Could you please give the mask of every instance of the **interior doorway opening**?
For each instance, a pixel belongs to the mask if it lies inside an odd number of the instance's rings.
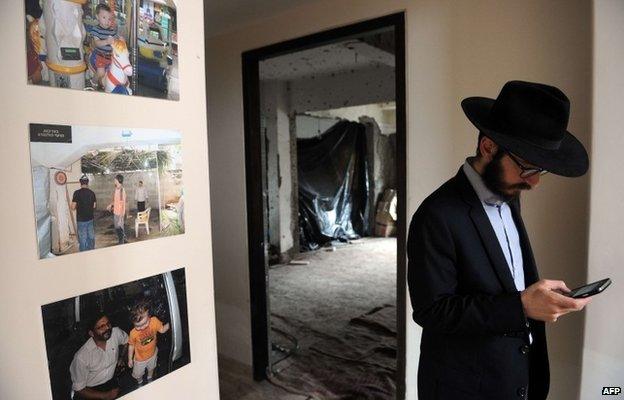
[[[244,72],[247,191],[254,379],[267,379],[290,395],[295,394],[307,398],[356,398],[403,399],[405,391],[405,80],[404,18],[401,13],[252,51],[243,55]],[[235,398],[242,393],[227,397],[222,384],[222,399]]]

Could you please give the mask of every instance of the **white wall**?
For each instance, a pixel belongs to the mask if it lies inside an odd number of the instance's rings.
[[[292,214],[291,206],[292,202],[292,178],[290,130],[290,122],[289,118],[290,110],[289,105],[290,101],[287,82],[279,81],[262,81],[260,90],[262,117],[266,131],[266,158],[267,168],[266,175],[267,185],[268,217],[270,244],[276,246],[278,253],[282,254],[292,249],[293,245]]]
[[[591,193],[589,237],[588,282],[608,277],[614,281],[613,286],[592,301],[588,308],[585,324],[585,336],[583,352],[583,374],[581,386],[581,399],[599,398],[604,386],[621,386],[624,382],[624,341],[622,337],[624,322],[622,308],[624,293],[621,286],[624,281],[622,234],[624,226],[624,216],[622,209],[624,196],[622,151],[624,147],[624,137],[621,130],[624,125],[624,104],[621,97],[624,92],[624,48],[621,43],[624,36],[624,2],[617,0],[594,0],[593,5],[594,27],[593,103]]]
[[[298,170],[294,169],[291,157],[291,142],[290,119],[290,100],[285,90],[281,90],[277,102],[277,119],[276,123],[277,131],[277,146],[279,158],[279,187],[280,243],[280,252],[285,253],[293,248],[295,240],[295,233],[293,229],[293,222],[292,200],[297,197],[293,195],[293,177],[293,173],[296,174]],[[286,83],[281,83],[282,88],[286,89]],[[296,157],[296,153],[292,156]]]
[[[279,250],[280,244],[280,223],[279,166],[278,137],[280,133],[278,130],[278,105],[279,99],[283,94],[283,86],[276,82],[263,82],[261,86],[260,95],[262,129],[266,134],[262,144],[267,157],[263,157],[267,174],[263,176],[265,181],[266,197],[268,204],[267,211],[269,244],[276,246]]]
[[[462,98],[471,95],[494,95],[507,79],[531,79],[560,85],[571,96],[573,107],[570,127],[587,145],[589,128],[590,70],[590,5],[583,1],[512,1],[478,0],[467,2],[424,0],[401,1],[351,0],[314,1],[233,33],[207,39],[208,62],[209,132],[213,208],[214,251],[219,347],[220,353],[247,364],[251,363],[248,271],[245,202],[245,188],[241,62],[241,52],[343,25],[406,10],[408,152],[407,207],[410,217],[425,196],[455,173],[465,156],[473,153],[476,133],[463,117],[459,104]],[[576,285],[585,280],[587,212],[587,179],[567,180],[548,176],[543,188],[528,197],[523,211],[544,277],[563,278]],[[582,314],[562,320],[549,330],[553,375],[552,399],[577,398],[578,386],[569,383],[579,377],[582,322]],[[407,357],[408,399],[415,399],[416,373],[420,330],[412,321],[408,308]]]
[[[0,234],[0,319],[4,328],[0,334],[0,399],[25,400],[50,398],[50,385],[40,305],[182,267],[186,268],[191,359],[190,364],[128,395],[123,399],[194,398],[200,392],[205,399],[218,399],[211,246],[209,180],[208,170],[203,33],[203,10],[201,1],[182,1],[178,11],[180,102],[31,86],[26,84],[24,1],[3,1],[0,29],[5,57],[0,65],[4,95],[0,99],[4,138],[0,147],[0,170],[5,172],[1,193],[5,203],[0,212],[3,228]],[[28,124],[31,122],[138,128],[161,128],[181,131],[183,136],[184,175],[187,219],[186,234],[45,260],[38,260],[33,209]]]

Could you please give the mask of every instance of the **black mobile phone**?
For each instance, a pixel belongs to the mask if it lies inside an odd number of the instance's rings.
[[[574,289],[570,292],[566,294],[568,297],[577,298],[584,298],[592,296],[600,293],[604,291],[611,283],[610,277],[602,280],[585,285]]]

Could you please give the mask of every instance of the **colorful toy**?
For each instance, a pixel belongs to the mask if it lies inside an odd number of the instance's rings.
[[[167,69],[161,67],[161,65],[158,61],[150,60],[140,57],[138,59],[138,70],[141,72],[138,74],[139,84],[156,89],[162,92],[166,92],[168,89],[168,84]]]
[[[166,36],[163,29],[160,25],[153,23],[151,24],[147,21],[142,21],[138,36],[138,44],[140,56],[146,59],[154,61],[159,63],[161,68],[167,68],[168,64],[169,47],[165,41]]]
[[[129,59],[129,52],[125,40],[121,38],[115,39],[112,45],[112,61],[103,79],[103,83],[105,92],[132,95],[132,91],[130,88],[128,77],[133,75],[133,69]],[[91,61],[89,62],[89,68],[95,68]],[[91,60],[93,57],[93,52],[90,59]]]
[[[85,71],[87,66],[84,60],[84,53],[82,45],[86,34],[82,20],[83,14],[82,6],[88,0],[42,0],[43,18],[45,29],[44,33],[47,52],[46,64],[50,71],[49,81],[51,86],[60,87],[68,87],[76,89],[83,89],[85,84]]]

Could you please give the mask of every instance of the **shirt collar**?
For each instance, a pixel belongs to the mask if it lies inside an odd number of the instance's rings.
[[[97,350],[101,351],[105,351],[105,350],[100,348],[96,343],[92,336],[87,340],[86,345],[88,350],[91,351]],[[106,344],[106,350],[108,350],[110,346],[109,347],[109,342],[112,338],[113,337],[113,333],[111,333],[111,338],[107,339]]]
[[[86,346],[89,351],[93,351],[94,350],[99,349],[99,348],[92,337],[91,337],[87,340],[86,345]]]
[[[480,174],[475,170],[471,164],[472,158],[467,158],[463,166],[463,170],[476,193],[481,202],[491,206],[501,206],[504,202],[501,197],[493,193],[485,184]]]

